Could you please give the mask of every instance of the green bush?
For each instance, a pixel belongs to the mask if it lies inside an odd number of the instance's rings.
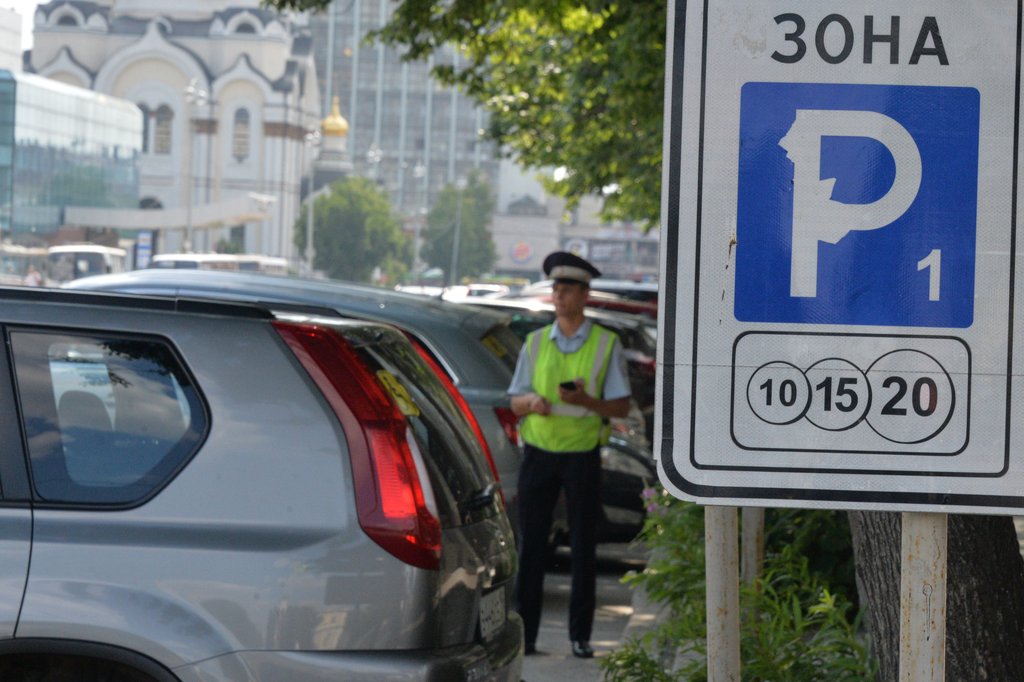
[[[848,682],[874,679],[875,665],[857,634],[860,621],[853,604],[852,557],[845,515],[832,512],[774,510],[766,516],[766,555],[763,576],[754,585],[741,585],[741,640],[742,680],[752,682]],[[668,615],[653,629],[600,661],[608,682],[669,682],[706,680],[705,569],[703,507],[673,499],[663,492],[647,491],[648,521],[640,539],[649,547],[652,556],[643,572],[629,575],[625,581],[646,591],[649,598],[668,610]]]
[[[765,536],[766,554],[780,553],[785,547],[792,547],[797,553],[806,557],[811,574],[825,583],[831,589],[844,595],[852,605],[851,613],[855,613],[859,604],[857,596],[851,534],[846,512],[829,510],[767,509],[765,516]]]

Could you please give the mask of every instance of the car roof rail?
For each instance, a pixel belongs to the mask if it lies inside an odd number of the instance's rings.
[[[196,297],[176,297],[142,294],[132,294],[115,292],[25,287],[0,287],[0,299],[14,301],[68,303],[149,310],[157,311],[208,314],[223,316],[262,319],[270,319],[274,316],[266,306],[247,302],[226,301]]]
[[[330,318],[343,318],[350,317],[343,314],[333,307],[297,302],[257,300],[254,304],[265,308],[273,312],[283,312]]]

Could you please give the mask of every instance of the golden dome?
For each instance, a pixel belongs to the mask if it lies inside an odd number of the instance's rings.
[[[349,126],[348,122],[340,113],[339,97],[335,95],[332,99],[332,109],[330,115],[323,119],[321,126],[324,136],[344,137],[348,134]]]

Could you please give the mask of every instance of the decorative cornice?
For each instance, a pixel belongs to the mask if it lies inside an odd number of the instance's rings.
[[[267,100],[273,95],[273,81],[253,64],[248,54],[244,53],[239,56],[231,67],[217,76],[213,84],[213,94],[215,99],[219,99],[219,91],[227,84],[239,78],[255,80],[262,89]]]
[[[85,87],[92,87],[95,80],[96,72],[92,71],[76,58],[68,46],[63,46],[55,57],[49,62],[38,69],[26,69],[31,72],[46,76],[63,69],[77,75],[84,80]]]
[[[303,126],[286,123],[276,122],[265,122],[263,128],[265,137],[284,138],[290,139],[296,141],[304,141],[308,131]]]
[[[216,135],[218,128],[218,121],[215,119],[193,119],[194,130],[197,134],[210,135]]]
[[[145,34],[141,39],[108,56],[104,63],[97,72],[94,82],[97,89],[107,91],[112,83],[111,79],[142,55],[158,55],[182,70],[186,77],[197,72],[204,78],[201,87],[208,90],[211,78],[210,70],[204,61],[194,52],[167,38],[156,19],[149,23]]]
[[[42,12],[47,21],[54,12],[66,6],[73,8],[81,17],[84,22],[95,14],[101,15],[104,19],[109,21],[109,15],[110,7],[93,2],[82,0],[55,0],[50,2],[38,5],[36,9],[37,13]]]

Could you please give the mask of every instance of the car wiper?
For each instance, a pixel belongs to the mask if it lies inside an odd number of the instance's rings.
[[[498,487],[496,483],[490,482],[483,488],[476,492],[467,500],[463,502],[464,509],[468,511],[474,511],[488,506],[493,503]]]

